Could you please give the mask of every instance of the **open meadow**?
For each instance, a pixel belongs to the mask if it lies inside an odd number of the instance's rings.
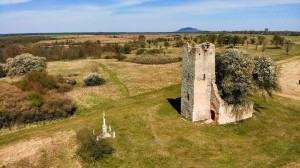
[[[300,42],[300,36],[281,36],[292,41],[293,45],[287,55],[285,45],[276,48],[271,42],[273,35],[265,35],[265,41],[268,45],[257,45],[248,43],[229,45],[216,45],[216,52],[223,52],[230,48],[236,48],[251,54],[261,54],[268,55],[280,68],[280,76],[279,80],[282,91],[277,93],[272,97],[252,96],[255,112],[252,118],[240,122],[223,125],[207,124],[200,122],[190,122],[180,115],[181,78],[182,70],[181,60],[183,52],[182,45],[177,45],[178,40],[174,40],[179,35],[186,38],[185,42],[192,43],[195,37],[203,35],[199,33],[185,34],[166,33],[168,34],[146,34],[145,39],[151,42],[145,42],[145,46],[134,46],[141,38],[139,34],[93,35],[46,35],[56,39],[47,39],[25,46],[18,46],[25,51],[36,53],[44,53],[29,45],[43,45],[48,44],[53,46],[45,49],[52,50],[57,45],[64,54],[66,48],[73,46],[75,50],[86,41],[91,41],[91,46],[99,41],[102,50],[83,57],[71,59],[48,60],[46,72],[51,75],[75,79],[77,82],[71,91],[64,93],[76,102],[77,109],[74,115],[64,118],[52,120],[47,120],[0,129],[0,166],[8,167],[92,167],[96,165],[103,167],[244,167],[300,167]],[[103,112],[106,112],[106,121],[116,133],[116,138],[109,140],[114,148],[113,154],[105,157],[94,165],[86,163],[76,154],[77,145],[76,132],[84,128],[89,127],[101,129]],[[84,86],[83,77],[92,72],[96,72],[106,81],[102,86]],[[4,90],[7,84],[12,85],[19,79],[5,77],[0,79],[0,91]],[[117,43],[122,48],[122,53],[111,49],[104,45]],[[133,46],[129,53],[124,52],[127,43]],[[164,40],[156,42],[151,41],[160,38],[172,40]],[[258,37],[258,35],[247,35],[249,39]],[[58,44],[69,40],[73,41],[65,44]],[[242,38],[246,34],[237,34]],[[116,55],[109,57],[111,53]],[[94,53],[102,53],[98,55]]]

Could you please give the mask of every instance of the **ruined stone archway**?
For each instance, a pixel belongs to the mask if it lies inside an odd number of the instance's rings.
[[[212,121],[217,121],[219,118],[219,114],[216,109],[214,104],[212,103],[211,102],[210,113],[210,119],[214,120]]]

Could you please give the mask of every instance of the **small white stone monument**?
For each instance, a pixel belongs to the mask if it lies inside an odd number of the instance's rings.
[[[111,133],[111,127],[109,124],[109,132],[107,131],[106,118],[105,112],[103,112],[103,120],[102,129],[103,133],[102,134],[102,138],[111,138],[112,136],[110,133]],[[113,131],[113,139],[114,137],[115,139],[115,134]]]

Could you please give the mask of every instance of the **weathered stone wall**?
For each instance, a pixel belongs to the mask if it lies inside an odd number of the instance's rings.
[[[213,44],[208,44],[204,43],[193,47],[186,45],[184,47],[182,66],[182,74],[181,105],[181,114],[193,121],[197,121],[209,118],[210,114],[209,112],[210,106],[211,82],[215,82],[215,49]]]
[[[238,121],[243,120],[249,118],[251,118],[253,113],[253,104],[251,104],[247,106],[242,106],[235,109],[234,108],[232,105],[228,105],[219,95],[218,90],[216,84],[212,84],[212,88],[211,99],[212,103],[215,105],[216,110],[219,115],[219,117],[217,121],[216,119],[217,124],[224,124]]]
[[[201,44],[196,46],[196,51],[195,70],[194,91],[194,103],[193,120],[191,121],[198,121],[202,120],[207,119],[210,117],[211,87],[211,83],[215,81],[215,48],[213,44],[209,43],[203,43]]]
[[[192,120],[193,104],[194,104],[193,99],[194,101],[194,88],[195,68],[195,55],[196,49],[191,47],[187,45],[184,45],[183,59],[182,62],[182,80],[181,99],[181,114],[187,118],[191,120]]]

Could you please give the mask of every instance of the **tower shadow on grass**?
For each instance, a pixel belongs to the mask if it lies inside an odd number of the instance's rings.
[[[168,101],[175,110],[181,115],[181,97],[174,99],[169,98],[167,99]]]

